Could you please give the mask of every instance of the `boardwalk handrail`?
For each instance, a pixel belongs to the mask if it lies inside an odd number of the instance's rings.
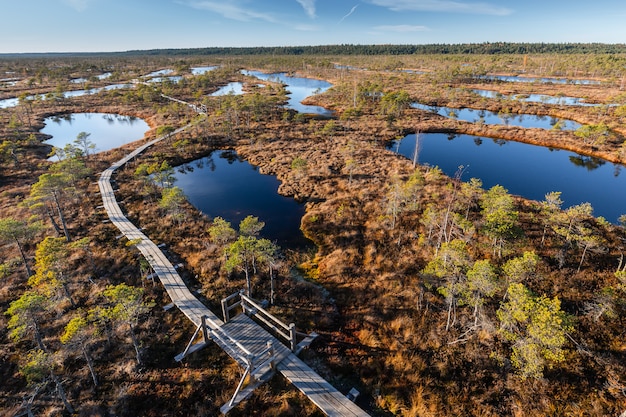
[[[253,357],[252,353],[239,342],[235,339],[227,332],[220,326],[211,319],[207,317],[204,319],[215,328],[211,328],[211,334],[217,338],[224,343],[228,344],[232,343],[246,355],[245,360],[247,363]],[[222,339],[226,338],[227,340]]]
[[[223,317],[224,322],[227,323],[230,319],[230,311],[242,305],[242,301],[239,295],[242,293],[238,292],[231,295],[221,300],[221,302]],[[232,304],[229,304],[229,302],[238,297],[239,297],[239,300]]]
[[[295,324],[291,323],[288,325],[284,323],[279,319],[271,314],[255,301],[249,297],[242,293],[239,293],[244,312],[250,312],[258,319],[268,326],[279,335],[283,337],[289,344],[292,352],[295,352],[297,343],[296,339],[297,335]],[[282,327],[285,331],[281,330],[278,326]],[[253,309],[249,308],[249,306],[255,307]]]

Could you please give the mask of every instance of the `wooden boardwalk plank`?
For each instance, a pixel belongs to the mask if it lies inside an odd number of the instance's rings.
[[[277,370],[323,411],[327,415],[331,417],[350,416],[369,416],[364,411],[337,390],[303,362],[296,355],[291,354],[277,365]]]

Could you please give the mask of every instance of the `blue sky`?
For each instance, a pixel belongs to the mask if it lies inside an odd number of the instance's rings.
[[[582,42],[626,43],[626,0],[603,0],[592,2],[577,0],[523,0],[519,1],[443,0],[0,0],[0,53],[29,52],[101,52],[167,48],[189,48],[219,46],[279,46],[341,44],[407,44],[505,42]]]

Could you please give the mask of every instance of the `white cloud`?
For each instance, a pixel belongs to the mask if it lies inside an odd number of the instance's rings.
[[[397,32],[401,33],[414,32],[426,31],[430,30],[428,27],[419,25],[383,25],[379,26],[376,26],[374,29],[378,31],[385,32]]]
[[[303,8],[307,14],[310,18],[315,18],[316,16],[316,9],[315,4],[316,0],[296,0]]]
[[[493,15],[508,15],[514,12],[511,9],[493,4],[480,2],[476,3],[462,1],[440,0],[364,0],[369,3],[379,6],[388,8],[393,11],[399,12],[404,11],[430,11],[439,12],[462,13]]]
[[[241,6],[237,1],[226,2],[222,1],[205,0],[187,2],[186,4],[196,9],[208,11],[219,14],[226,18],[241,21],[262,20],[273,23],[277,23],[277,19],[272,14],[258,12]]]
[[[351,10],[345,15],[340,19],[339,23],[343,22],[346,18],[352,15],[356,10],[358,6],[358,4],[354,6],[353,6]]]

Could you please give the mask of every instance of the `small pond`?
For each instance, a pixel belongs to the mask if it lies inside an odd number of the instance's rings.
[[[292,198],[282,196],[277,193],[279,182],[275,177],[259,173],[258,168],[241,159],[234,151],[219,150],[214,152],[209,156],[181,166],[177,168],[175,185],[181,188],[191,204],[211,218],[219,216],[230,222],[236,230],[240,221],[248,215],[256,216],[266,224],[260,236],[274,241],[283,248],[303,248],[312,244],[304,237],[300,229],[301,219],[305,212],[304,205],[297,202]]]
[[[173,83],[177,83],[181,81],[183,78],[182,76],[171,76],[167,77],[158,77],[152,78],[147,81],[149,83],[159,83],[168,81]]]
[[[19,80],[20,79],[14,78],[7,78],[3,79],[0,79],[0,88],[11,87],[15,86]]]
[[[76,84],[84,83],[90,81],[86,78],[74,78],[76,79],[71,79],[70,82]],[[108,72],[106,73],[97,75],[96,78],[99,80],[103,80],[112,76],[112,73]]]
[[[5,99],[0,100],[0,109],[8,108],[17,106],[19,103],[19,99],[16,97],[13,98]]]
[[[599,104],[586,103],[583,98],[564,96],[553,96],[541,94],[517,95],[504,95],[496,91],[490,90],[473,89],[472,91],[482,97],[491,98],[502,98],[510,100],[516,100],[526,102],[534,102],[538,103],[562,105],[581,106],[601,106]]]
[[[561,130],[576,130],[582,125],[573,121],[554,117],[524,114],[512,114],[514,113],[501,114],[486,110],[480,110],[465,108],[458,109],[454,108],[434,106],[430,106],[419,103],[412,103],[410,107],[418,109],[432,112],[445,117],[461,120],[473,123],[481,122],[487,124],[514,126],[526,128],[534,128],[551,129],[559,122]]]
[[[142,76],[142,78],[148,78],[164,76],[168,75],[173,73],[175,71],[172,69],[161,69],[163,70],[158,70]]]
[[[96,145],[96,152],[103,151],[119,147],[125,144],[142,139],[144,135],[149,129],[148,124],[142,119],[135,117],[103,113],[77,113],[73,114],[49,117],[44,120],[45,126],[40,132],[53,136],[46,143],[61,148],[74,142],[80,132],[90,133],[89,140]]]
[[[348,65],[337,64],[333,64],[335,69],[346,70],[365,71],[369,70],[366,68],[361,68]]]
[[[86,90],[81,90],[67,91],[63,93],[63,97],[66,98],[78,97],[86,95],[96,94],[102,91],[106,91],[110,90],[128,88],[133,88],[133,84],[114,84],[103,87]],[[0,101],[0,109],[14,107],[19,105],[19,98],[10,98],[1,100]],[[33,100],[37,97],[34,96],[29,96],[28,99]],[[45,100],[45,95],[39,97]]]
[[[289,76],[285,73],[273,73],[269,74],[258,71],[241,70],[242,74],[255,77],[264,80],[280,83],[286,85],[286,90],[290,93],[288,107],[301,113],[314,114],[327,117],[332,116],[333,112],[320,106],[305,105],[300,102],[310,96],[322,93],[333,85],[326,81],[317,79]]]
[[[86,95],[96,94],[102,91],[106,91],[118,89],[129,88],[133,88],[133,84],[117,84],[109,85],[104,87],[91,89],[87,90],[82,90],[68,91],[63,93],[63,96],[66,98],[78,97]]]
[[[230,82],[230,83],[220,88],[216,91],[209,95],[212,96],[217,96],[230,95],[228,94],[235,95],[243,95],[243,83],[239,82]]]
[[[493,81],[514,82],[537,83],[567,84],[596,85],[601,83],[597,80],[579,79],[571,79],[559,77],[538,77],[507,76],[491,75],[487,75],[479,78]]]
[[[593,207],[595,216],[602,216],[612,223],[616,223],[619,216],[626,213],[626,172],[622,172],[623,166],[610,163],[600,159],[581,155],[569,151],[552,149],[517,142],[467,135],[450,135],[442,133],[420,134],[419,163],[439,167],[449,176],[453,177],[462,164],[465,168],[462,179],[467,180],[472,177],[481,179],[485,190],[499,183],[513,194],[540,201],[544,200],[546,194],[553,191],[562,191],[563,208],[589,201]],[[401,140],[390,143],[389,148],[411,159],[415,144],[415,134],[407,136]]]
[[[192,67],[191,70],[192,75],[200,75],[214,70],[218,68],[218,66],[203,66],[199,67]]]

